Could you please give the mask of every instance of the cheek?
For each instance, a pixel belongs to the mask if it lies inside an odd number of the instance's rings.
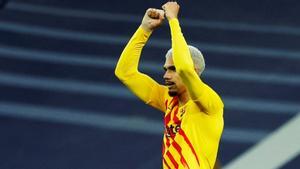
[[[176,76],[175,79],[177,86],[182,86],[183,84],[183,83],[180,77],[178,76]]]
[[[184,86],[184,84],[180,81],[177,86],[179,87],[177,88],[183,88]]]

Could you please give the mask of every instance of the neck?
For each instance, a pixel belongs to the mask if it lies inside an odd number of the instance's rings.
[[[183,92],[182,94],[178,95],[179,105],[179,106],[183,105],[187,103],[189,99],[189,95],[188,92]]]

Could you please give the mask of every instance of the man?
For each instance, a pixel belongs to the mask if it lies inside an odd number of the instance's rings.
[[[223,103],[219,96],[208,86],[201,80],[199,76],[204,69],[204,61],[201,52],[194,47],[188,46],[181,31],[178,19],[179,5],[175,2],[168,2],[162,6],[163,10],[155,9],[151,8],[147,10],[141,24],[123,51],[116,67],[115,74],[133,93],[147,104],[152,106],[165,113],[164,118],[165,131],[163,141],[162,161],[164,169],[182,168],[189,169],[210,169],[214,167],[218,149],[219,142],[223,128]],[[163,77],[165,81],[165,85],[160,85],[148,76],[138,71],[138,64],[142,49],[153,31],[162,24],[166,16],[170,25],[172,40],[172,49],[169,50],[166,56],[166,60],[164,65],[165,73]]]

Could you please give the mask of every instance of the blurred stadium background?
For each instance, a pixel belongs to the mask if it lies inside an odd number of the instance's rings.
[[[165,1],[138,0],[124,1],[119,0],[101,1],[85,0],[11,0],[0,13],[0,169],[148,169],[161,168],[162,115],[135,98],[114,76],[114,67],[123,48],[140,23],[145,10],[149,7],[160,7]],[[203,79],[221,95],[225,103],[225,128],[221,143],[218,157],[223,166],[235,159],[293,118],[300,112],[300,48],[300,21],[299,17],[300,1],[261,0],[243,1],[234,0],[222,1],[214,0],[198,1],[194,0],[181,2],[181,21],[184,34],[188,42],[200,48],[206,57],[207,67]],[[141,70],[149,74],[158,81],[162,82],[164,55],[170,45],[170,35],[167,23],[153,34],[143,53]],[[283,164],[280,169],[300,169],[300,158],[299,154]],[[290,133],[291,138],[300,133]],[[279,153],[274,146],[273,153]]]

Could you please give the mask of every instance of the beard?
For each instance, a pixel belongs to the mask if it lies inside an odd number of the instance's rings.
[[[169,96],[174,97],[178,95],[177,87],[175,83],[170,81],[169,81],[165,83],[169,90],[168,91]]]
[[[169,96],[173,97],[178,95],[178,92],[176,91],[168,91]]]

